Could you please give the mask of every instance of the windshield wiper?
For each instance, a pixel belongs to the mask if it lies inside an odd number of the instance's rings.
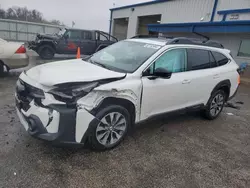
[[[89,58],[89,62],[96,65],[104,68],[109,70],[113,70],[111,69],[105,65],[97,62],[90,59]]]

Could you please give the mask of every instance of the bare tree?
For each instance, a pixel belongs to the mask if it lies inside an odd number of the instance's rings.
[[[37,10],[33,9],[34,10],[28,10],[27,7],[18,7],[14,6],[16,7],[9,8],[5,11],[4,9],[0,9],[0,18],[9,19],[19,20],[26,21],[35,22],[44,23],[48,23],[58,25],[59,25],[62,23],[58,20],[54,19],[50,21],[44,19],[42,13]]]
[[[0,18],[5,19],[6,17],[6,13],[4,9],[0,9]]]

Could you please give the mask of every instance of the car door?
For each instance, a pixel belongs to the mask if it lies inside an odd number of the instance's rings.
[[[186,106],[192,106],[202,104],[206,105],[207,102],[210,96],[213,89],[218,82],[219,76],[219,69],[215,67],[217,67],[216,62],[211,53],[209,50],[203,49],[187,48],[187,52],[188,66],[187,71],[185,77],[190,83],[189,82],[189,87],[185,92],[189,99],[187,102]]]
[[[81,30],[68,30],[64,37],[65,37],[66,47],[63,51],[62,53],[69,54],[76,54],[78,46],[79,47],[80,47],[81,41]]]
[[[81,34],[82,32],[81,45],[81,53],[86,55],[90,55],[94,53],[96,49],[96,40],[94,35],[93,37],[93,32],[87,31],[82,31]]]
[[[151,116],[167,112],[172,111],[186,107],[186,104],[189,99],[185,91],[189,89],[189,80],[186,79],[187,61],[187,56],[186,49],[179,48],[173,49],[168,51],[164,53],[151,64],[144,72],[142,78],[142,82],[143,88],[141,106],[141,119],[145,119]],[[167,78],[159,78],[161,77],[155,78],[153,75],[154,71],[158,68],[163,68],[167,70],[172,73],[171,77],[166,79]]]

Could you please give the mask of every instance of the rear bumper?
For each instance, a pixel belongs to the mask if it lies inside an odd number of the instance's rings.
[[[15,54],[10,58],[4,60],[5,64],[11,69],[20,68],[27,66],[28,66],[29,62],[29,58],[27,54],[26,53],[24,54]]]

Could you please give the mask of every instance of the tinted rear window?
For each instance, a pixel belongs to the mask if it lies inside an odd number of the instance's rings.
[[[222,54],[217,52],[212,52],[213,55],[218,64],[218,66],[220,66],[224,65],[228,63],[228,58]]]
[[[197,70],[210,68],[210,64],[209,51],[197,49],[187,49],[188,55],[188,64],[189,70]]]

